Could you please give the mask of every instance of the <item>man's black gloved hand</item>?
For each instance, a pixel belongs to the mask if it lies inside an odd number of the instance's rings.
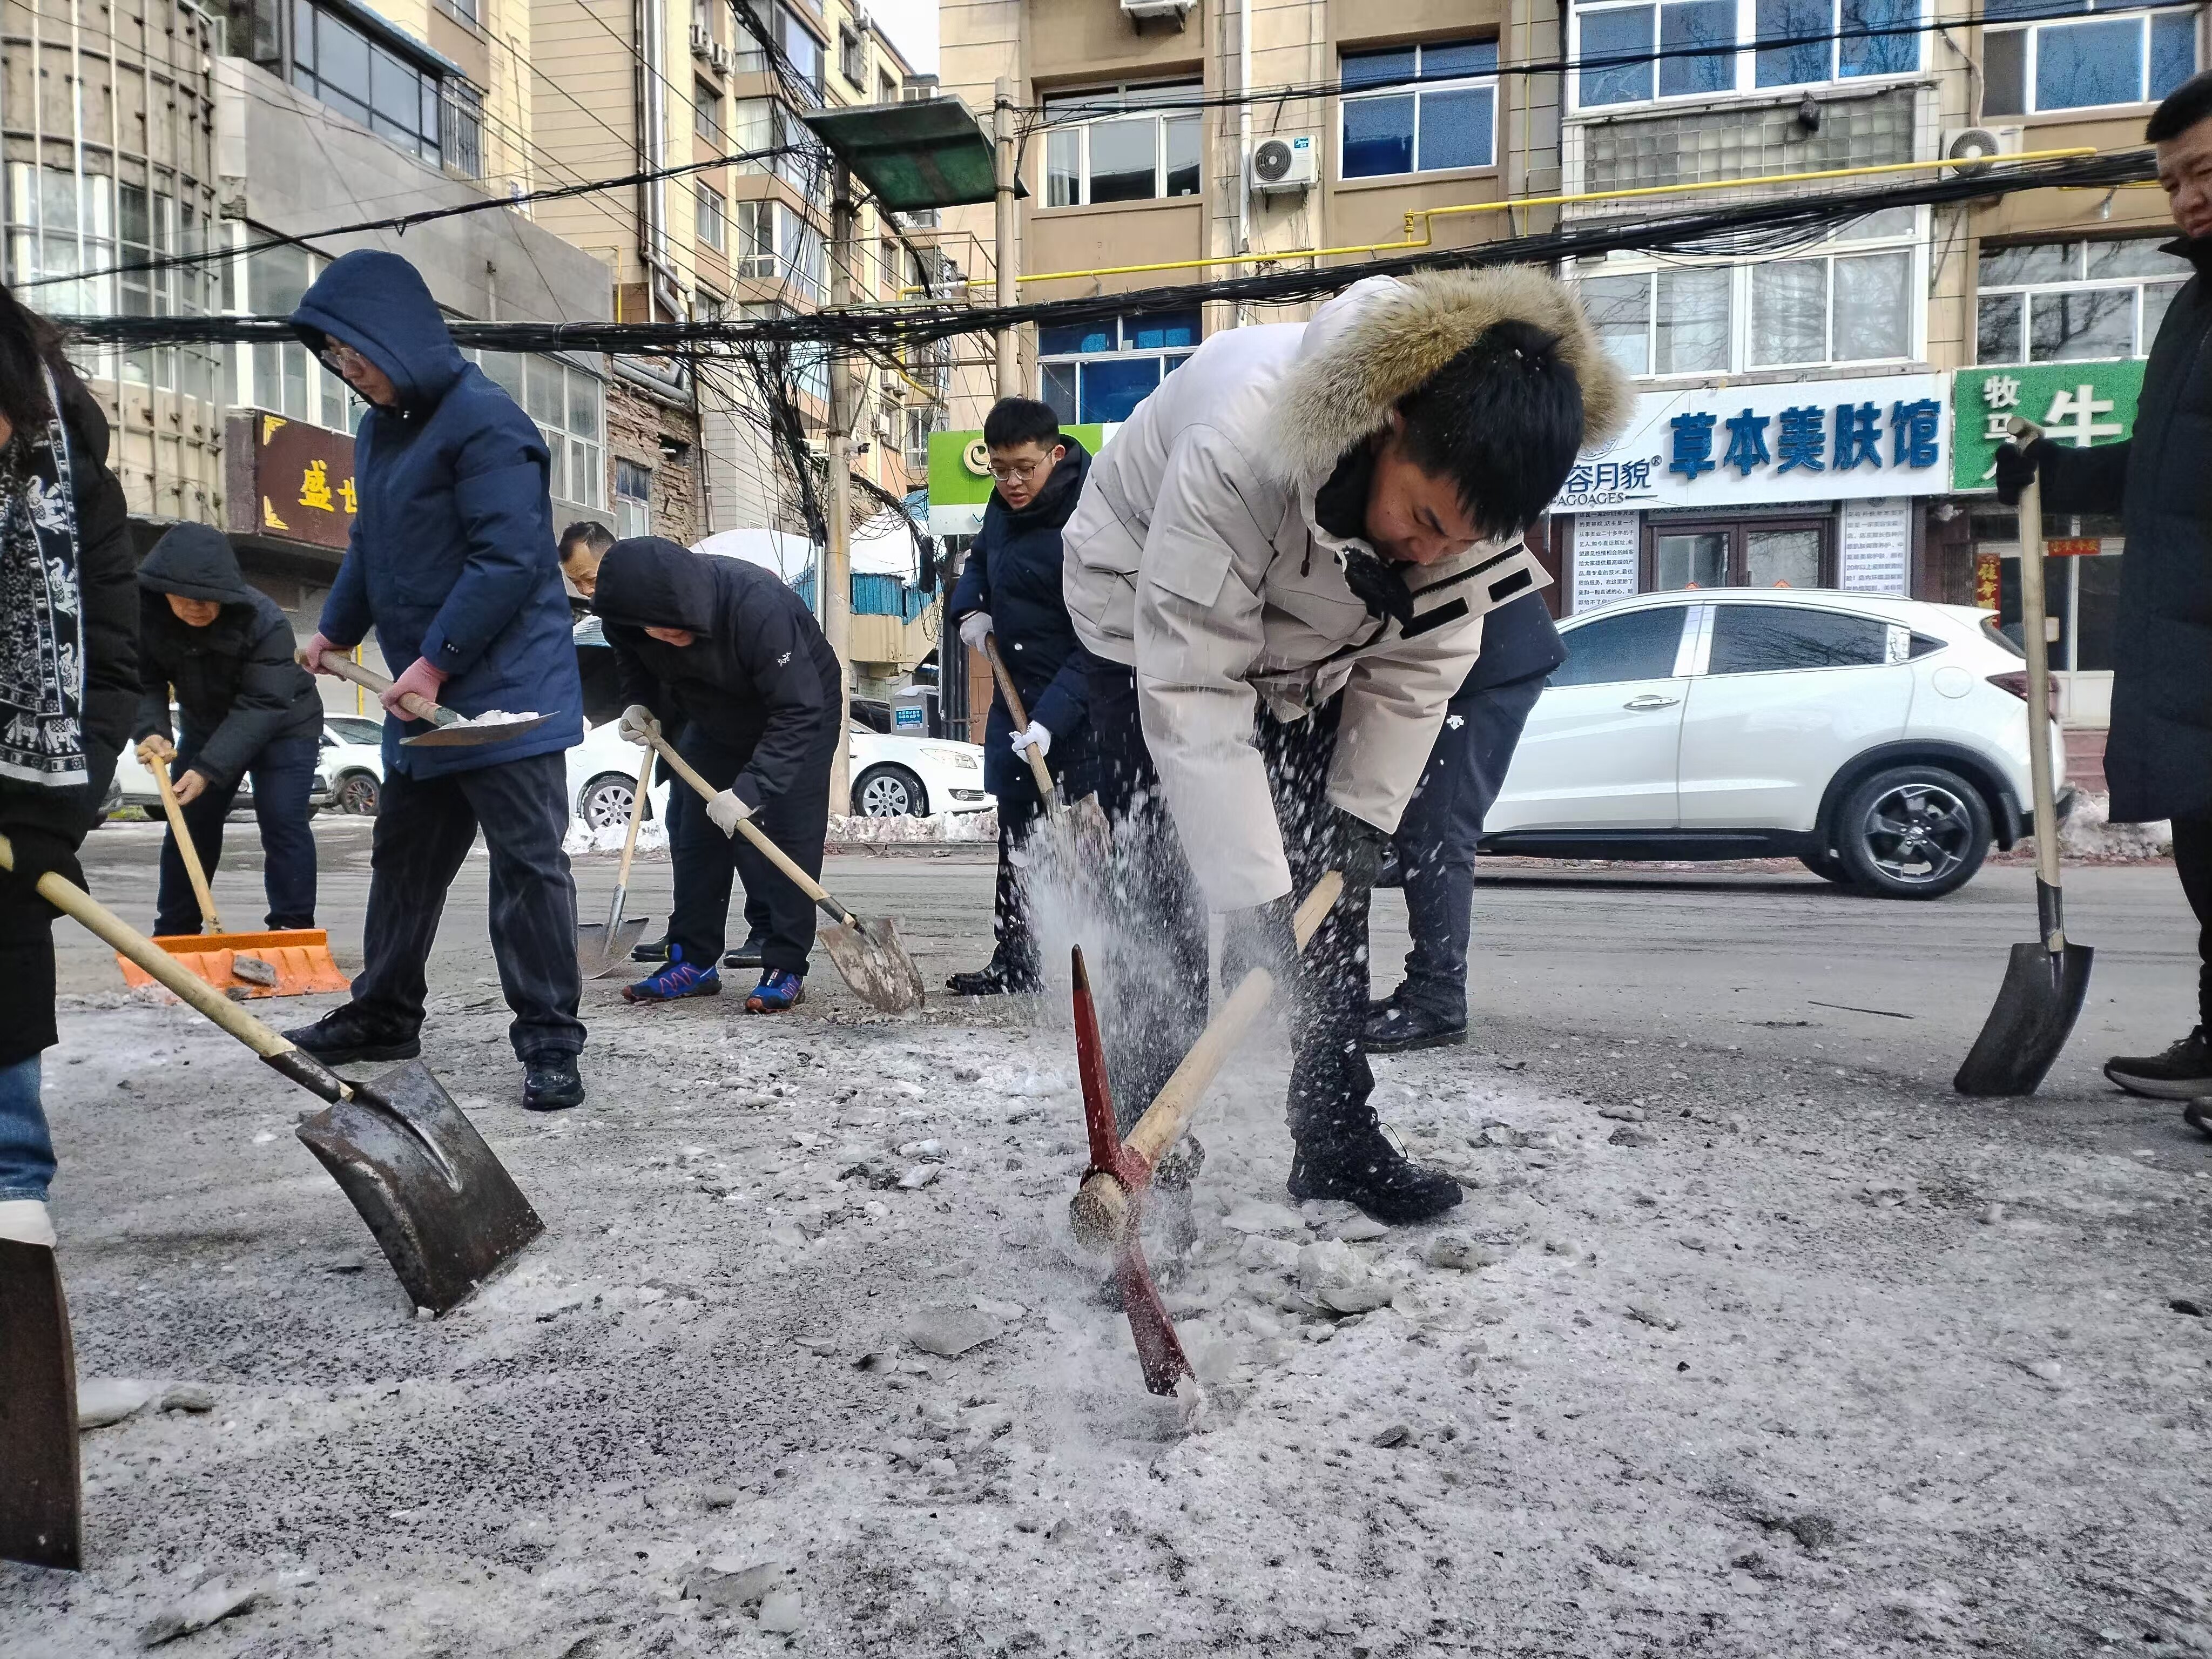
[[[1389,836],[1375,826],[1340,809],[1332,808],[1334,816],[1334,834],[1336,845],[1336,866],[1342,871],[1347,890],[1371,892],[1391,846]]]
[[[2057,446],[2049,438],[2039,438],[2023,447],[2009,443],[2000,446],[1995,453],[1995,479],[1999,502],[2006,506],[2017,506],[2028,483],[2034,480],[2046,455],[2056,452]]]
[[[73,837],[34,825],[8,826],[5,830],[13,851],[14,872],[8,878],[33,889],[41,874],[55,872],[82,890],[88,884],[77,858],[78,842]]]
[[[1279,986],[1295,981],[1298,955],[1292,921],[1295,900],[1288,895],[1255,907],[1229,913],[1225,915],[1221,976],[1224,988],[1233,989],[1255,969],[1265,968],[1273,975]]]

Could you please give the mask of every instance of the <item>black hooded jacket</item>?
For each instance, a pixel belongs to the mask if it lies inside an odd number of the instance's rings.
[[[838,665],[817,623],[798,594],[771,572],[742,561],[695,554],[663,538],[618,540],[605,554],[597,575],[594,605],[616,659],[626,702],[643,704],[665,721],[674,716],[711,740],[751,752],[733,790],[750,807],[788,791],[810,769],[823,765],[842,730]],[[696,637],[688,647],[668,645],[644,634],[647,626],[687,629]]]
[[[138,570],[141,692],[134,740],[155,734],[170,738],[169,706],[172,686],[185,734],[197,746],[190,764],[217,788],[228,788],[242,777],[264,747],[276,738],[320,732],[324,710],[312,677],[295,660],[295,639],[290,622],[271,599],[246,583],[228,539],[212,527],[185,523],[166,532]],[[175,617],[164,595],[220,603],[222,610],[207,628],[194,628]]]

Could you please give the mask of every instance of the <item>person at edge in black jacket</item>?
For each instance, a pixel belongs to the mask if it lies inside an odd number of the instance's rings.
[[[2171,820],[2175,869],[2199,926],[2198,1024],[2160,1055],[2112,1057],[2104,1068],[2108,1078],[2130,1093],[2191,1103],[2184,1117],[2212,1135],[2212,501],[2202,436],[2212,422],[2212,72],[2188,80],[2157,106],[2146,128],[2181,237],[2162,250],[2189,260],[2197,273],[2173,298],[2148,355],[2134,429],[2128,441],[2083,449],[2063,447],[2047,439],[1996,453],[1999,500],[2016,506],[2027,483],[2039,472],[2045,514],[2121,514],[2127,535],[2114,634],[2111,725],[2105,762],[2112,822]]]
[[[222,858],[226,817],[243,781],[252,777],[253,808],[263,842],[268,928],[314,927],[318,869],[310,802],[324,713],[313,678],[297,663],[292,624],[273,600],[246,583],[228,538],[210,526],[183,523],[166,532],[138,570],[141,695],[134,732],[139,761],[149,769],[170,763],[184,823],[210,882]],[[161,935],[198,933],[203,921],[172,830],[163,844],[155,932]],[[173,687],[179,716],[180,741],[172,743],[170,702]]]
[[[57,1042],[52,909],[34,890],[39,877],[52,871],[83,887],[76,851],[95,823],[137,703],[137,602],[125,493],[106,464],[110,429],[100,405],[66,362],[56,329],[0,285],[0,829],[12,846],[13,871],[0,882],[0,1238],[51,1249],[55,1239],[46,1201],[56,1161],[40,1100],[42,1051]]]
[[[672,790],[669,821],[674,882],[667,965],[623,991],[632,1003],[717,994],[732,878],[741,871],[747,890],[767,898],[770,915],[760,981],[745,1002],[749,1012],[782,1012],[799,1002],[815,930],[815,907],[738,830],[748,818],[809,875],[819,878],[827,830],[831,766],[843,732],[838,664],[803,599],[773,573],[742,561],[700,556],[660,537],[617,541],[597,569],[594,600],[629,704],[621,720],[623,736],[641,744],[659,713],[684,722],[678,750],[719,793],[709,803],[679,781]]]
[[[963,996],[1034,992],[1042,986],[1040,956],[1013,860],[1014,850],[1045,808],[1025,753],[1030,747],[1047,757],[1072,800],[1090,790],[1085,654],[1078,644],[1064,598],[1062,529],[1080,497],[1091,459],[1081,443],[1060,432],[1057,415],[1043,403],[1012,397],[996,403],[986,416],[982,435],[995,485],[980,530],[945,608],[963,644],[980,653],[993,635],[1030,720],[1017,731],[1004,697],[995,689],[987,723],[983,782],[997,802],[1000,852],[994,916],[994,951],[983,969],[951,975],[948,988]]]

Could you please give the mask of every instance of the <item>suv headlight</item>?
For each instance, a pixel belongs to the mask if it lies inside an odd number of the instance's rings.
[[[980,763],[975,755],[967,750],[928,746],[924,746],[919,752],[935,762],[958,769],[980,770]]]

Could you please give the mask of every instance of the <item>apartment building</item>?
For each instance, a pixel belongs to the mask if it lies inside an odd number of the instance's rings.
[[[426,210],[483,205],[544,182],[530,140],[529,15],[521,0],[247,1],[213,11],[182,0],[122,0],[98,9],[58,0],[7,0],[0,9],[0,139],[6,160],[4,275],[33,303],[58,314],[284,313],[330,259],[358,246],[387,247],[412,260],[450,314],[468,319],[587,319],[606,315],[607,286],[599,264],[505,206],[399,229],[335,229]],[[180,520],[212,523],[230,534],[246,574],[310,633],[350,531],[353,398],[299,345],[263,344],[250,349],[83,352],[80,361],[115,426],[112,452],[143,544]],[[554,456],[554,494],[580,511],[605,500],[599,365],[488,353],[480,358],[545,428]],[[155,271],[114,271],[117,265],[177,255],[185,262]]]

